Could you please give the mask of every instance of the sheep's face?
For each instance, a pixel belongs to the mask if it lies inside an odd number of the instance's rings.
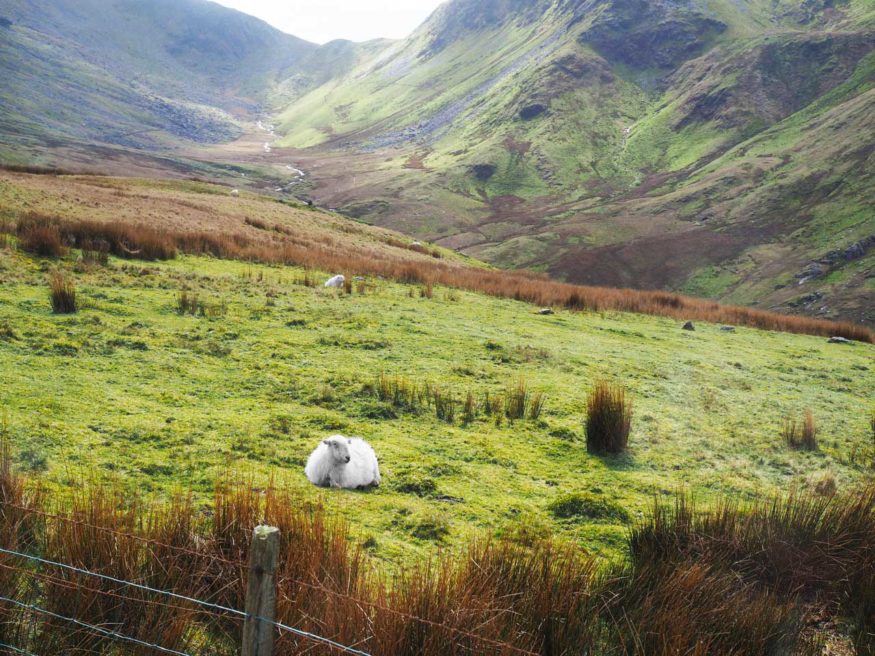
[[[351,458],[349,450],[349,445],[353,442],[349,439],[340,437],[334,437],[324,442],[329,448],[333,461],[337,464],[344,464],[349,463]]]

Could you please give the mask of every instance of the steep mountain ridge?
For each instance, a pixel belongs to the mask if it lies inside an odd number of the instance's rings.
[[[861,181],[869,178],[872,163],[844,146],[871,140],[871,54],[875,40],[875,7],[856,0],[795,3],[752,0],[496,0],[484,3],[459,0],[445,4],[412,37],[385,50],[377,59],[307,95],[281,114],[279,131],[298,158],[316,168],[314,194],[328,204],[363,219],[425,237],[504,266],[527,266],[578,282],[678,288],[746,303],[761,302],[791,311],[832,313],[873,322],[872,255],[863,256],[863,272],[816,290],[807,279],[797,297],[817,296],[816,308],[788,296],[790,269],[769,272],[736,261],[780,249],[785,266],[802,268],[825,252],[875,234],[872,216],[864,208],[875,200]],[[760,164],[731,162],[722,156],[765,134],[776,139],[768,149],[784,169],[768,168],[782,184],[757,186],[766,174]],[[836,232],[813,241],[803,238],[806,225],[828,209],[844,218],[833,222]],[[695,191],[710,162],[723,162],[735,184],[710,184],[706,194]],[[805,180],[835,178],[830,172],[843,171],[850,184],[830,195]],[[817,107],[829,130],[801,119],[806,109]],[[632,248],[634,266],[613,257],[624,244]],[[808,149],[804,130],[830,142]],[[710,275],[721,279],[721,285],[702,284]],[[803,161],[792,149],[803,148],[810,158]],[[729,233],[716,216],[735,226]]]

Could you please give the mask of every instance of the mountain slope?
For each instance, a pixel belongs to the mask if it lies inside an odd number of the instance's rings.
[[[314,169],[316,196],[349,214],[429,238],[502,265],[539,268],[573,281],[682,289],[747,303],[767,303],[787,311],[822,312],[873,322],[872,248],[851,263],[853,270],[808,280],[792,295],[791,278],[814,261],[851,248],[875,233],[873,218],[864,208],[875,200],[866,181],[871,174],[872,58],[875,10],[867,1],[821,2],[582,0],[454,1],[443,6],[414,35],[348,75],[313,91],[280,114],[280,131],[302,165]],[[746,146],[782,161],[782,168],[745,160]],[[845,184],[827,192],[811,178],[837,180],[840,171]],[[702,179],[733,178],[701,191]],[[838,212],[828,232],[817,217]],[[763,266],[776,249],[782,251],[778,265]],[[766,167],[777,179],[761,187]],[[798,299],[816,297],[814,306]]]
[[[303,90],[344,72],[356,59],[359,47],[345,42],[320,47],[281,32],[252,17],[203,0],[59,0],[6,0],[0,8],[5,27],[0,27],[0,65],[5,81],[0,97],[0,130],[9,136],[38,143],[48,140],[112,144],[130,148],[175,148],[184,142],[212,143],[231,140],[242,133],[234,118],[255,115],[274,93],[290,102]]]

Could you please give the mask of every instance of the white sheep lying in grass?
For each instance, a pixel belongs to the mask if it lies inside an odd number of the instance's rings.
[[[343,288],[346,281],[345,276],[341,275],[333,277],[326,282],[325,285],[326,288]]]
[[[380,485],[380,475],[378,461],[373,448],[361,439],[336,435],[322,442],[309,457],[305,470],[306,477],[316,486],[349,489],[356,489]]]

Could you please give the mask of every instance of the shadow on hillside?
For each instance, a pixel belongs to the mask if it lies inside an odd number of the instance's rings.
[[[636,462],[634,457],[631,453],[625,452],[625,453],[614,455],[600,455],[594,454],[605,466],[614,471],[628,471],[636,468]]]

